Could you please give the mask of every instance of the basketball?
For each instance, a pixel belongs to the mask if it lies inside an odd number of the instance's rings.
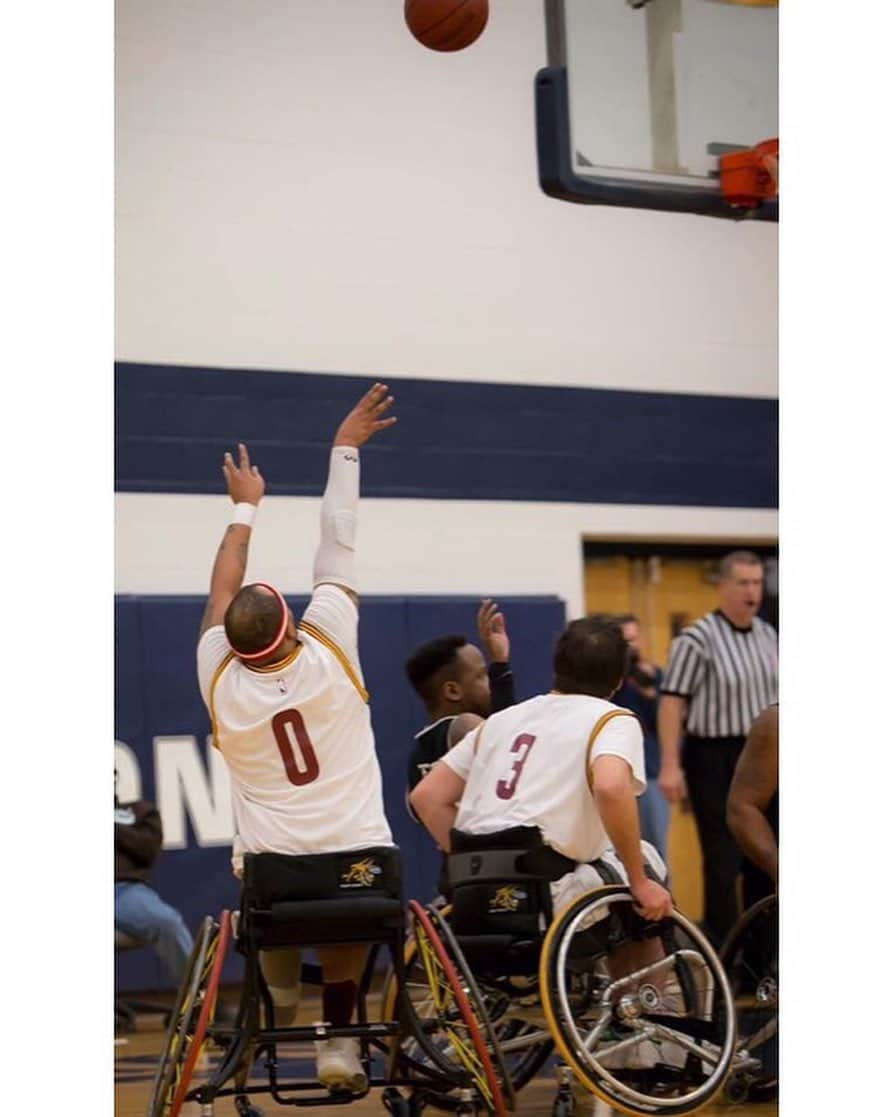
[[[489,11],[488,0],[405,0],[404,13],[406,23],[413,36],[421,43],[430,49],[443,52],[459,51],[469,46],[479,38],[487,23]]]

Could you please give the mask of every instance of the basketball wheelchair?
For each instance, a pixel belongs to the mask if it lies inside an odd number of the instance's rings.
[[[544,844],[537,828],[518,827],[483,837],[454,832],[448,862],[450,905],[429,911],[429,917],[456,970],[484,1011],[483,1031],[489,1043],[505,1104],[512,1108],[515,1094],[556,1055],[557,1088],[552,1107],[552,1117],[571,1117],[577,1106],[575,1082],[616,1110],[638,1115],[690,1114],[717,1097],[730,1075],[755,1075],[760,1064],[736,1041],[735,1003],[724,968],[704,934],[678,911],[656,923],[638,916],[630,891],[607,863],[597,863],[602,878],[614,882],[581,894],[555,916],[549,886],[575,865]],[[395,973],[385,990],[383,1018],[395,1018],[400,997],[409,995],[417,1019],[437,1016],[427,977],[423,943],[408,942],[403,974]],[[427,1058],[412,1035],[400,1039],[406,1056],[424,1063]],[[440,1108],[458,1110],[463,1103],[454,1089],[431,1100]],[[449,1058],[439,1034],[427,1033]]]
[[[391,846],[343,853],[293,856],[266,853],[245,856],[240,911],[203,919],[164,1039],[147,1113],[148,1117],[178,1117],[185,1103],[196,1102],[203,1117],[212,1117],[216,1099],[232,1097],[239,1117],[263,1117],[251,1098],[269,1093],[278,1104],[307,1108],[350,1103],[381,1087],[383,1107],[396,1117],[414,1117],[433,1102],[472,1117],[483,1111],[502,1115],[508,1109],[500,1087],[506,1073],[493,1067],[500,1055],[482,1004],[459,975],[427,911],[415,902],[403,905],[400,852]],[[370,948],[358,992],[356,1023],[343,1028],[324,1023],[276,1028],[273,1003],[259,960],[262,949],[362,943]],[[356,1037],[368,1084],[361,1093],[326,1089],[314,1076],[284,1080],[288,1059],[282,1047],[341,1037]],[[245,971],[235,1020],[218,1019],[218,990],[226,956],[232,944],[244,957]],[[367,1000],[381,948],[391,952],[390,1013],[387,1019],[370,1018]],[[415,956],[423,958],[428,985],[428,1007],[424,1018],[415,1014],[408,992],[404,962],[407,942]],[[302,982],[320,980],[319,967],[302,966]],[[192,1082],[197,1068],[204,1080]]]

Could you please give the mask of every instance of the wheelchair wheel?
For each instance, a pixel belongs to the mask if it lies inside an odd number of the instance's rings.
[[[624,886],[607,886],[584,893],[563,910],[553,922],[545,938],[540,963],[540,990],[550,1030],[563,1058],[585,1088],[616,1109],[635,1115],[689,1114],[706,1104],[720,1091],[732,1065],[736,1039],[734,1005],[728,980],[717,955],[699,929],[677,911],[659,923],[648,923],[635,912],[632,896]]]
[[[777,896],[773,895],[759,901],[746,911],[730,933],[719,954],[727,972],[737,1011],[738,1052],[745,1053],[758,1064],[742,1074],[742,1081],[736,1083],[739,1094],[752,1101],[769,1101],[777,1097],[779,1066],[778,1013],[779,1006],[778,917]]]
[[[155,1076],[147,1117],[178,1117],[187,1093],[195,1066],[204,1045],[207,1030],[215,1009],[221,973],[231,934],[230,912],[222,911],[218,922],[209,916],[204,919],[197,935],[178,997],[177,1006],[172,1015],[165,1035],[161,1058]]]
[[[427,996],[420,1004],[409,989],[404,990],[404,1002],[415,1015],[420,1007],[426,1015],[420,1019],[436,1019],[439,1033],[432,1037],[419,1028],[415,1037],[431,1062],[454,1076],[457,1069],[471,1083],[487,1111],[500,1117],[506,1117],[514,1101],[512,1089],[480,995],[458,949],[449,949],[444,942],[435,923],[437,917],[415,901],[409,901],[409,924],[420,970],[427,988]],[[455,1108],[460,1113],[467,1105],[467,1100],[457,1095]]]
[[[540,1071],[555,1047],[541,1019],[538,988],[535,977],[524,987],[511,987],[507,982],[499,986],[475,977],[498,1046],[512,1094],[516,1094]],[[407,991],[414,1015],[420,1020],[431,1020],[436,1016],[434,1001],[414,938],[409,938],[404,959]],[[384,986],[382,1000],[382,1019],[389,1021],[396,1019],[398,1004],[396,977],[390,971]],[[427,1060],[417,1040],[411,1034],[403,1037],[399,1044],[402,1054],[423,1063]],[[439,1095],[436,1103],[439,1108],[449,1111],[456,1110],[460,1104],[458,1093]],[[442,921],[449,921],[451,909],[448,905],[436,911]],[[446,1035],[431,1037],[443,1047],[450,1047]]]

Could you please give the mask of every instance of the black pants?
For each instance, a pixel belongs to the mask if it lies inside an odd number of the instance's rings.
[[[682,761],[701,846],[704,884],[704,929],[717,947],[721,944],[740,914],[737,887],[738,872],[744,872],[744,903],[748,906],[773,890],[772,882],[742,855],[726,822],[726,803],[736,764],[744,745],[744,737],[710,738],[687,737],[684,745]]]

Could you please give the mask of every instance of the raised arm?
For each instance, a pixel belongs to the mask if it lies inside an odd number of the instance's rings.
[[[488,674],[490,682],[492,712],[497,712],[515,705],[514,679],[509,660],[510,652],[510,643],[506,627],[505,618],[498,605],[490,599],[483,599],[477,615],[478,633],[488,659]]]
[[[742,852],[778,884],[778,850],[776,838],[765,812],[778,787],[778,707],[773,706],[762,712],[752,726],[744,748],[738,760],[727,802],[727,822]]]
[[[386,417],[386,413],[394,402],[386,384],[376,383],[362,398],[341,423],[336,433],[331,454],[328,479],[322,503],[320,541],[314,560],[313,571],[313,585],[332,584],[339,586],[356,601],[355,541],[359,498],[359,450],[374,434],[396,423],[396,417]]]
[[[247,448],[243,443],[238,444],[238,466],[229,452],[224,455],[223,470],[229,495],[234,504],[233,517],[225,532],[214,562],[208,600],[200,627],[200,637],[212,626],[222,624],[227,608],[242,586],[247,562],[249,545],[254,517],[265,490],[265,482],[256,466],[252,466]]]

